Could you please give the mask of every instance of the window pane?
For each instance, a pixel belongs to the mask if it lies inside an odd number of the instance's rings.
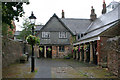
[[[59,52],[64,52],[64,46],[59,46]]]
[[[42,32],[42,38],[50,38],[50,32]]]
[[[78,39],[80,39],[80,34],[78,34]]]
[[[67,38],[67,33],[65,32],[59,32],[59,38]]]

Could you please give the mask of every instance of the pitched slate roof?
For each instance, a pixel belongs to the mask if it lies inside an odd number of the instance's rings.
[[[74,35],[76,35],[76,33],[84,33],[88,27],[90,25],[91,21],[90,19],[81,19],[67,18],[57,18],[59,17],[55,14],[54,14],[45,25],[40,27],[41,26],[37,26],[36,29],[37,30],[42,30],[49,22],[53,17],[55,17],[60,21],[58,22],[62,22],[60,23],[65,27]]]
[[[92,23],[91,24],[89,27],[89,29],[87,30],[87,34],[88,33],[93,30],[105,25],[106,25],[119,19],[120,17],[120,13],[119,15],[120,9],[120,4],[118,7],[111,11],[107,13],[102,15],[98,18]]]
[[[118,6],[119,4],[119,2],[113,1],[107,6],[107,12],[111,11],[112,10]]]
[[[56,17],[61,24],[67,29],[69,30],[72,35],[74,35],[74,33],[69,27],[65,25],[63,21],[54,13],[54,14],[48,21],[40,30],[40,31],[51,21],[53,17]]]
[[[83,38],[79,39],[82,40],[92,37],[99,35],[101,33],[111,27],[119,22],[118,20],[120,19],[120,3],[116,5],[119,5],[115,7],[117,8],[115,8],[111,11],[107,13],[102,15],[93,22],[92,22],[88,28],[87,32],[86,30],[87,36],[86,34]]]
[[[44,26],[42,25],[36,25],[35,31],[40,31],[40,29]]]
[[[72,31],[75,36],[77,32],[78,33],[84,33],[88,27],[90,25],[91,21],[90,19],[80,19],[66,18],[61,18],[61,21]]]
[[[100,28],[90,32],[80,39],[81,40],[87,39],[93,37],[97,36],[103,32],[111,27],[114,27],[114,25],[118,24],[118,21],[116,21],[114,22],[109,24],[101,27]]]

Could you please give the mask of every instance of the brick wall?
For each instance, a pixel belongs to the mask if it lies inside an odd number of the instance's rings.
[[[65,51],[63,52],[59,52],[59,48],[58,50],[59,58],[63,58],[69,54],[69,46],[65,46]]]
[[[101,40],[99,42],[99,54],[100,52],[99,57],[99,65],[103,66],[106,65],[107,65],[107,56],[108,58],[107,50],[108,46],[107,48],[107,43],[108,37],[100,37]]]
[[[52,46],[52,58],[56,58],[57,48],[56,46]]]
[[[68,52],[72,52],[69,50],[72,50],[70,46],[65,46],[65,51],[63,52],[59,52],[59,46],[52,46],[52,58],[64,58],[64,56],[66,56],[70,53]],[[57,53],[58,51],[58,55]]]

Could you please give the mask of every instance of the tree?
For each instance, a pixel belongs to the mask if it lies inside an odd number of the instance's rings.
[[[11,22],[12,20],[16,20],[19,21],[19,18],[17,17],[22,17],[25,12],[24,13],[23,7],[23,2],[2,2],[2,23],[5,23],[9,25],[11,29],[12,25]],[[29,2],[24,2],[24,3],[29,4]]]
[[[2,34],[3,36],[7,36],[8,32],[8,25],[4,23],[2,25]]]
[[[9,25],[8,25],[5,23],[3,23],[2,26],[2,35],[6,37],[13,38],[13,32],[9,30]]]
[[[20,27],[23,28],[23,29],[18,37],[19,38],[23,39],[24,41],[28,35],[32,34],[31,29],[32,28],[31,24],[28,19],[27,17],[25,20],[24,18],[23,26]]]

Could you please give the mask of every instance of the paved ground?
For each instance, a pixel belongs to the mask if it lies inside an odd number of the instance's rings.
[[[93,64],[91,64],[80,62],[75,60],[61,59],[37,59],[36,62],[36,67],[38,68],[38,72],[36,73],[35,78],[114,78],[117,76],[114,76],[107,71],[107,70],[100,68],[97,66]]]
[[[6,68],[3,68],[3,77],[6,78],[116,78],[116,76],[114,76],[111,74],[106,70],[98,67],[98,66],[91,64],[80,62],[76,60],[68,59],[36,59],[36,65],[35,72],[34,73],[30,73],[30,62],[28,62],[24,64],[14,64]]]

